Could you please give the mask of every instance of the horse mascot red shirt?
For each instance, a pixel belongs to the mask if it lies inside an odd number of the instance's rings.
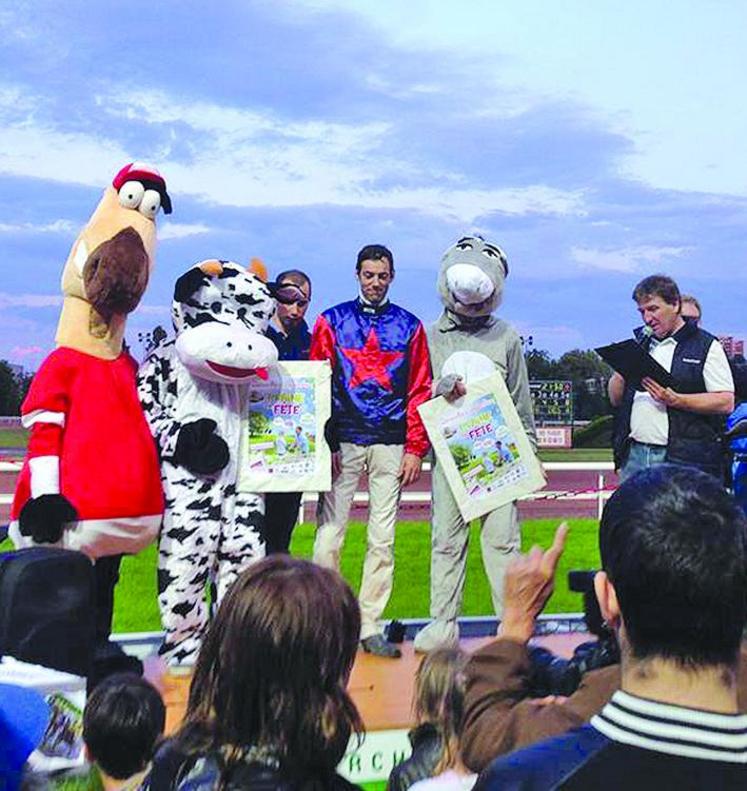
[[[121,169],[73,245],[62,274],[63,306],[56,336],[56,349],[45,359],[34,378],[22,408],[22,424],[31,431],[27,454],[18,482],[11,512],[10,534],[16,545],[52,544],[86,553],[95,562],[97,597],[97,640],[106,642],[110,631],[114,588],[122,554],[136,553],[156,538],[163,515],[163,498],[157,452],[137,396],[135,360],[122,347],[127,316],[138,304],[146,288],[154,262],[157,213],[172,210],[164,179],[154,168],[135,162]]]

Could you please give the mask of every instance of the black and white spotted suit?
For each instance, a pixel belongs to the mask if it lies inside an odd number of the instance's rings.
[[[238,265],[220,261],[222,272],[216,277],[194,268],[178,280],[172,312],[176,338],[160,344],[141,365],[138,387],[144,410],[160,451],[165,503],[164,520],[159,540],[158,577],[159,606],[166,639],[160,651],[170,665],[193,665],[209,617],[204,597],[207,584],[213,584],[218,602],[241,571],[264,555],[264,496],[237,490],[242,417],[246,415],[253,369],[262,369],[277,359],[273,344],[263,334],[276,306],[264,282]],[[215,421],[214,433],[228,445],[228,463],[215,474],[194,473],[175,459],[177,440],[183,427],[205,418]]]

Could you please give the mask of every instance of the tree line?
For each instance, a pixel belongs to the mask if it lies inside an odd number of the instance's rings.
[[[532,349],[525,354],[530,379],[545,379],[570,380],[573,384],[574,406],[574,418],[580,420],[589,420],[595,417],[611,413],[611,408],[606,395],[606,383],[611,374],[611,370],[593,350],[570,350],[555,360],[546,350]],[[20,407],[27,392],[33,374],[18,375],[5,360],[0,360],[0,415],[13,416],[20,414]]]
[[[0,416],[20,416],[20,408],[30,385],[32,374],[17,374],[6,361],[0,359]]]
[[[613,412],[607,396],[607,382],[613,371],[599,356],[594,350],[586,350],[574,349],[555,359],[546,350],[530,349],[525,355],[530,380],[558,380],[571,381],[573,385],[573,411],[575,420],[590,420]]]

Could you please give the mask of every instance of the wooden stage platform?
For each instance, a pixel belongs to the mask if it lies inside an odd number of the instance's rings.
[[[415,674],[422,655],[414,653],[412,641],[402,643],[403,656],[399,659],[385,659],[358,652],[349,687],[352,696],[361,714],[367,731],[383,731],[409,728],[412,724],[412,698]],[[146,660],[146,675],[162,692],[167,708],[167,733],[173,732],[179,725],[185,713],[191,676],[173,676],[165,672],[158,659]],[[563,656],[570,657],[576,645],[591,638],[585,631],[538,637],[535,642]],[[463,639],[461,643],[465,651],[473,651],[490,641],[491,637]]]

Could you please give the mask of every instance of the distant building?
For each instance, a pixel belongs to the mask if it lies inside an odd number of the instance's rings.
[[[742,339],[738,339],[731,336],[724,335],[718,337],[728,358],[732,358],[738,355],[744,355],[744,342]]]

